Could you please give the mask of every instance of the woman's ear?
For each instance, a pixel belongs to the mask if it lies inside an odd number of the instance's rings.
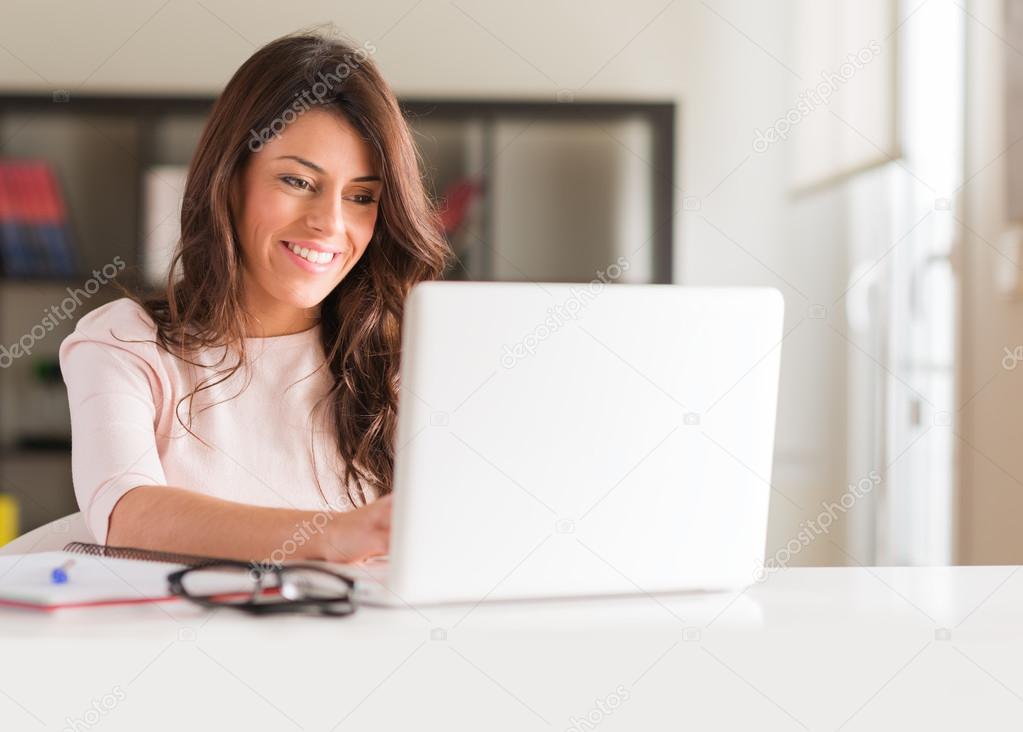
[[[252,154],[245,157],[237,166],[232,174],[229,185],[229,202],[230,212],[235,220],[240,217],[243,211],[243,204],[245,196],[245,184],[247,171],[252,162]]]
[[[244,164],[231,177],[228,186],[228,217],[229,225],[232,231],[234,239],[239,245],[241,244],[240,223],[243,212],[242,204],[244,200]]]

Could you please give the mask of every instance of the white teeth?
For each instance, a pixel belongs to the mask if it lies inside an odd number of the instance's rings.
[[[294,244],[289,242],[288,247],[292,252],[308,261],[319,264],[324,264],[329,262],[334,258],[334,253],[328,252],[321,252],[304,247],[299,247]]]

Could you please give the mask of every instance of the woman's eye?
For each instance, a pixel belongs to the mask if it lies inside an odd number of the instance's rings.
[[[290,186],[302,190],[310,190],[311,188],[308,181],[292,176],[284,175],[286,176],[281,176],[281,180],[286,182]]]
[[[279,178],[289,186],[302,191],[313,191],[315,190],[307,180],[289,175],[284,175]],[[369,194],[354,194],[345,198],[363,206],[367,206],[378,201]]]

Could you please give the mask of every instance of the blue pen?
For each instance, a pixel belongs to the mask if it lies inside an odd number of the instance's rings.
[[[51,573],[51,582],[55,584],[62,584],[67,582],[68,580],[67,570],[76,562],[71,558],[58,567],[54,568]]]

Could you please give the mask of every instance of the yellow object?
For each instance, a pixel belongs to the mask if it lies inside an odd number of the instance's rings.
[[[17,500],[12,495],[0,493],[0,547],[11,541],[19,535],[19,508]]]

